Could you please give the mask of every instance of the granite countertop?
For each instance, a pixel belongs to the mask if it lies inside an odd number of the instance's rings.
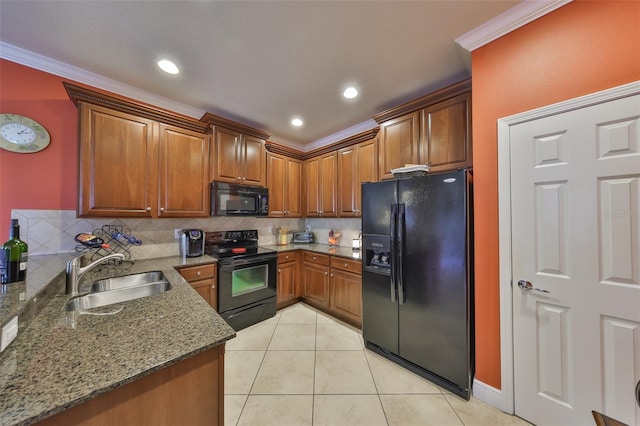
[[[216,261],[208,256],[186,259],[177,256],[147,260],[138,260],[124,271],[116,267],[105,267],[96,272],[92,271],[84,278],[81,290],[96,279],[107,276],[161,270],[173,286],[171,290],[157,295],[91,310],[106,313],[124,308],[116,314],[99,316],[75,312],[67,313],[61,310],[68,297],[64,293],[64,273],[49,278],[50,283],[45,289],[54,294],[27,328],[21,331],[16,339],[0,356],[0,425],[29,424],[62,411],[203,351],[219,345],[235,336],[235,332],[180,275],[174,268]]]
[[[267,245],[261,247],[274,250],[278,252],[283,252],[297,250],[306,250],[329,255],[342,257],[357,260],[361,260],[361,250],[357,251],[353,251],[351,247],[337,246],[331,246],[327,244],[312,243],[310,244],[299,244],[277,245]]]

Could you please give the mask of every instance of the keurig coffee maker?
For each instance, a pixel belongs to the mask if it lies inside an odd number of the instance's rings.
[[[181,231],[180,254],[184,257],[198,257],[204,255],[204,232],[199,229],[184,229]]]

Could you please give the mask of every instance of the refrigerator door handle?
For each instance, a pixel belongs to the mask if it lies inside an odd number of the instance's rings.
[[[397,301],[396,280],[396,265],[395,267],[396,259],[395,260],[396,245],[395,240],[396,242],[397,220],[397,212],[398,204],[391,204],[390,229],[390,251],[391,249],[390,258],[390,264],[391,268],[390,273],[390,285],[391,301],[395,303]]]
[[[399,204],[397,231],[397,276],[398,298],[400,305],[404,305],[405,299],[403,284],[403,256],[404,246],[405,224],[405,204]]]

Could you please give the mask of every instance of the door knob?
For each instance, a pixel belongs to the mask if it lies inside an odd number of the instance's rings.
[[[522,289],[527,291],[531,291],[532,290],[541,292],[545,293],[549,293],[549,291],[544,289],[534,287],[532,283],[528,281],[524,280],[519,280],[518,282],[518,286]]]

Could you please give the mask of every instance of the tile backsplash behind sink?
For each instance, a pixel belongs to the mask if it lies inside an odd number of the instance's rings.
[[[360,219],[308,219],[292,218],[260,218],[250,217],[238,218],[216,217],[196,219],[83,218],[77,218],[75,210],[35,210],[13,209],[11,215],[12,219],[19,219],[21,230],[21,237],[29,246],[29,255],[52,254],[74,252],[77,244],[74,238],[80,232],[90,233],[107,225],[118,225],[131,229],[133,235],[144,243],[139,246],[131,246],[133,259],[143,259],[179,255],[178,241],[174,237],[174,229],[197,228],[207,231],[220,230],[257,229],[259,233],[259,244],[264,245],[275,244],[274,230],[285,227],[291,230],[304,230],[306,225],[310,225],[320,243],[327,243],[328,229],[340,230],[343,234],[340,245],[351,247],[351,238],[357,238]]]

